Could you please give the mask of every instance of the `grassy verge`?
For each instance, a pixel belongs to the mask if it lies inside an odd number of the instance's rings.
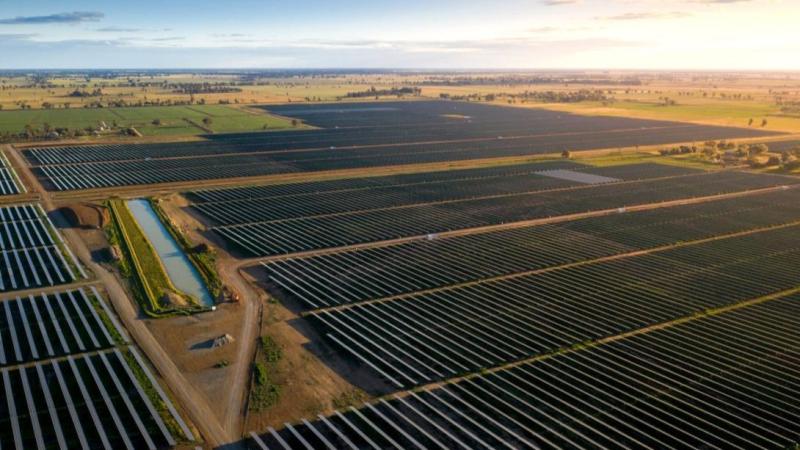
[[[258,351],[253,367],[253,374],[250,393],[249,409],[254,412],[262,411],[276,404],[281,395],[281,387],[274,380],[278,363],[282,357],[282,350],[278,344],[268,336],[264,336],[260,339]]]
[[[184,444],[189,443],[184,434],[180,426],[170,412],[166,404],[152,384],[149,378],[131,353],[127,350],[121,352],[137,381],[141,386],[145,394],[163,421],[169,432],[179,444]]]
[[[670,165],[707,170],[721,167],[699,154],[677,155],[671,155],[663,156],[653,153],[644,152],[626,153],[614,153],[602,156],[597,156],[582,158],[578,152],[573,158],[576,162],[583,163],[599,167],[634,164],[641,163],[654,163]]]
[[[107,204],[112,218],[108,232],[110,243],[119,245],[121,252],[120,267],[121,271],[131,282],[131,288],[137,300],[148,315],[155,317],[162,317],[175,314],[185,314],[205,310],[201,306],[196,304],[189,296],[182,295],[191,305],[184,306],[164,305],[161,300],[166,293],[174,293],[181,295],[178,290],[173,286],[162,265],[154,249],[141,230],[123,200],[111,199]]]
[[[97,108],[83,108],[0,111],[0,133],[22,133],[26,127],[43,132],[46,123],[51,129],[67,129],[67,135],[77,132],[85,136],[90,136],[92,132],[86,131],[96,128],[102,122],[112,129],[111,133],[116,135],[118,130],[134,127],[145,136],[170,136],[206,134],[210,131],[216,133],[287,130],[296,128],[289,119],[268,114],[265,110],[254,108],[245,109],[226,105],[183,105],[179,106],[156,106]],[[205,118],[209,125],[203,125]]]
[[[102,301],[96,297],[93,293],[89,292],[86,295],[95,311],[112,338],[115,345],[119,346],[126,345],[126,343],[123,337],[99,302]]]
[[[202,278],[209,292],[215,300],[219,298],[222,292],[222,282],[220,277],[216,268],[216,255],[209,247],[204,250],[199,250],[190,242],[186,236],[177,229],[166,213],[161,207],[159,201],[150,197],[149,201],[153,209],[172,237],[179,245],[195,267]]]

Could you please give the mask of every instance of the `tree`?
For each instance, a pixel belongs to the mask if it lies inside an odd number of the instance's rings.
[[[162,122],[161,121],[159,118],[154,118],[152,122],[152,125],[156,126],[160,126]]]
[[[766,126],[768,122],[767,123],[767,119],[763,118],[761,123],[761,127],[765,127]]]
[[[748,151],[748,156],[753,157],[764,153],[768,153],[769,149],[766,144],[753,144],[749,146]]]
[[[717,150],[715,146],[704,146],[701,152],[703,155],[709,158],[714,158],[717,154]]]
[[[561,157],[567,159],[571,158],[571,153],[569,150],[565,150],[561,152]]]
[[[298,125],[298,121],[296,119],[292,119],[291,122],[292,127],[296,127]]]
[[[202,121],[205,126],[210,126],[213,122],[213,120],[209,117],[204,117]]]
[[[752,118],[750,118],[748,122],[748,126],[752,126],[754,122],[754,119]]]

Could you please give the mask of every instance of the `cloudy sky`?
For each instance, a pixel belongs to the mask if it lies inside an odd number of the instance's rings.
[[[132,2],[84,1],[0,0],[0,68],[304,68],[329,67],[396,68],[579,68],[800,70],[800,0],[307,0],[278,1],[266,0],[139,0]]]

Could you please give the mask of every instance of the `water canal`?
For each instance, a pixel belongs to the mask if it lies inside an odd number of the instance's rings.
[[[199,301],[201,305],[209,307],[214,306],[214,301],[207,289],[202,278],[197,270],[161,221],[158,215],[153,209],[148,200],[144,199],[134,199],[126,202],[129,209],[147,238],[155,250],[173,284],[177,289]]]

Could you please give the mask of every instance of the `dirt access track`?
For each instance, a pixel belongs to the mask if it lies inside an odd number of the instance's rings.
[[[350,398],[368,398],[367,394],[356,389],[348,380],[351,376],[359,377],[366,384],[370,376],[361,369],[342,359],[294,313],[290,309],[268,297],[265,290],[253,284],[256,280],[242,273],[240,260],[228,253],[224,242],[216,235],[206,231],[206,227],[188,212],[188,203],[183,196],[173,194],[161,198],[161,206],[176,226],[194,243],[204,243],[218,249],[217,266],[223,281],[241,295],[244,300],[239,304],[223,304],[216,312],[187,318],[173,318],[147,322],[151,331],[175,357],[175,363],[192,383],[204,386],[203,391],[211,404],[220,405],[217,415],[221,423],[233,433],[275,426],[306,416],[311,412],[318,413],[332,410],[334,401]],[[275,382],[281,386],[281,394],[278,402],[267,411],[252,413],[247,411],[247,397],[249,392],[251,367],[258,339],[265,334],[281,347],[283,356],[278,364]],[[208,340],[225,333],[230,334],[236,341],[220,349],[208,349]],[[224,359],[231,364],[221,369],[213,366]],[[376,386],[376,392],[384,386]],[[320,354],[327,355],[322,360]]]

